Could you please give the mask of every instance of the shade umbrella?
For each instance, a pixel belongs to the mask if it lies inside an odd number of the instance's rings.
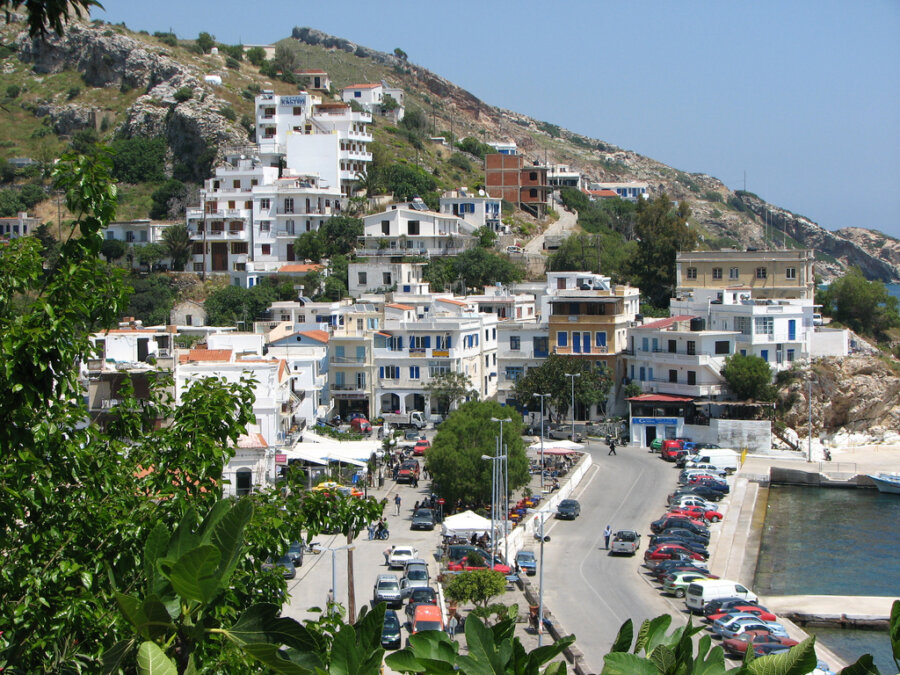
[[[549,449],[561,449],[569,451],[575,450],[580,451],[584,450],[584,445],[567,440],[547,440],[543,445],[545,454],[548,453]],[[541,450],[541,443],[537,442],[529,446],[528,450]]]

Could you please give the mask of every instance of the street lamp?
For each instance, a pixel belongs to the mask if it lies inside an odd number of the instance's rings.
[[[500,419],[492,417],[491,422],[499,422],[500,426],[500,434],[498,440],[498,454],[504,454],[506,458],[503,464],[503,501],[504,515],[503,519],[504,523],[504,558],[508,564],[508,536],[509,532],[508,523],[509,510],[508,505],[508,453],[507,448],[503,442],[503,422],[512,422],[511,418]]]
[[[332,572],[332,607],[328,608],[329,613],[335,613],[333,606],[336,601],[337,594],[336,583],[336,551],[345,550],[351,551],[355,549],[355,544],[354,544],[324,549],[331,552]]]
[[[498,500],[498,473],[500,470],[499,465],[506,459],[506,455],[498,455],[493,456],[487,455],[480,456],[484,460],[490,460],[492,463],[492,486],[491,509],[491,569],[493,570],[495,566],[496,544],[496,534],[497,522],[499,519],[497,512]]]
[[[576,441],[575,430],[575,412],[574,389],[574,384],[575,378],[580,377],[582,373],[565,373],[564,375],[570,379],[571,383],[571,396],[572,418],[572,432],[571,439],[574,443]]]
[[[541,484],[541,492],[543,495],[544,489],[544,399],[552,394],[547,393],[543,394],[537,393],[533,393],[533,396],[541,399],[541,411],[540,448],[540,462]]]
[[[544,561],[544,544],[545,540],[544,527],[546,516],[556,513],[556,509],[538,510],[528,509],[528,513],[535,513],[541,516],[540,525],[540,535],[539,533],[540,545],[539,576],[539,606],[537,626],[538,636],[538,647],[542,647],[543,623],[543,583]]]

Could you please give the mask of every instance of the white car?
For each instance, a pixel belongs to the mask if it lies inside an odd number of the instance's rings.
[[[684,507],[698,507],[707,510],[718,510],[716,505],[698,496],[683,496],[676,499],[670,504],[669,508]]]
[[[411,546],[397,545],[399,546],[393,546],[388,557],[388,567],[394,569],[404,568],[407,561],[418,558],[418,552],[416,548]]]

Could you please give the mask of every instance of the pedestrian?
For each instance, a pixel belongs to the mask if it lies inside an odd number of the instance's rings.
[[[608,523],[604,531],[605,546],[608,551],[609,548],[610,539],[612,532],[611,527]]]
[[[448,634],[451,639],[455,639],[455,633],[458,626],[458,622],[457,618],[455,614],[452,614],[448,622],[447,629]]]
[[[384,558],[384,562],[385,566],[389,566],[389,557],[393,549],[393,547],[387,547],[383,552]]]
[[[414,514],[417,510],[418,512],[419,506],[420,506],[419,501],[416,501],[414,505],[413,510]]]
[[[399,494],[396,494],[394,500],[396,508],[396,514],[399,515],[401,506],[401,498]]]
[[[399,467],[395,466],[393,469],[393,480],[396,481],[398,480]]]
[[[472,546],[476,546],[478,542],[478,540],[477,536],[475,532],[473,532],[470,539],[470,545]]]
[[[615,446],[616,448],[615,440],[610,440],[608,446],[609,444],[609,449],[608,456],[611,455],[616,455],[616,453]]]
[[[368,539],[371,540],[374,538],[376,526],[374,522],[373,522],[368,525]]]
[[[412,483],[414,488],[417,488],[418,486],[418,477],[413,474],[412,479]]]

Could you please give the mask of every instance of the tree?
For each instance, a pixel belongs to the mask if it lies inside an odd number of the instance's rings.
[[[134,248],[135,256],[140,265],[145,266],[151,273],[158,262],[167,257],[166,249],[161,243],[151,242]]]
[[[97,152],[99,140],[99,135],[95,129],[91,128],[87,128],[75,132],[72,136],[69,147],[70,152],[82,155],[91,156]]]
[[[483,248],[489,249],[493,247],[497,239],[497,235],[493,230],[486,226],[482,226],[474,231],[473,235],[478,238],[478,245]]]
[[[173,268],[180,271],[184,269],[186,263],[191,255],[193,244],[190,234],[186,225],[180,223],[168,227],[163,233],[163,244],[166,253],[172,261]]]
[[[437,401],[440,414],[446,414],[466,397],[477,397],[477,392],[473,390],[471,382],[467,376],[461,373],[448,371],[433,376],[425,386],[426,391]]]
[[[407,52],[398,47],[394,49],[394,55],[402,61],[406,61],[408,58]]]
[[[294,242],[294,252],[296,257],[302,260],[310,260],[314,262],[319,262],[324,255],[324,244],[317,231],[303,232]]]
[[[396,163],[381,168],[379,178],[386,190],[393,193],[396,199],[400,201],[407,201],[416,196],[424,197],[427,193],[433,192],[437,185],[434,177],[421,168],[403,164]]]
[[[529,368],[523,377],[519,378],[516,383],[516,396],[521,406],[530,410],[539,409],[540,402],[533,394],[551,394],[545,401],[545,413],[552,418],[555,411],[559,419],[569,414],[572,395],[572,379],[574,379],[575,401],[585,406],[597,405],[601,406],[605,404],[613,385],[612,375],[607,367],[594,367],[588,361],[570,356],[551,354],[540,366]],[[569,379],[566,374],[580,373],[579,377]]]
[[[638,200],[635,230],[639,243],[636,254],[631,262],[630,271],[634,282],[652,305],[667,308],[675,286],[675,260],[677,252],[692,249],[696,244],[696,233],[689,229],[687,222],[691,212],[687,202],[682,201],[676,208],[664,193],[655,200]]]
[[[129,299],[127,311],[129,315],[141,320],[145,325],[159,325],[168,323],[174,300],[174,292],[171,284],[165,275],[154,274],[146,277],[133,276],[131,280],[132,293]]]
[[[470,602],[485,609],[491,599],[504,593],[506,588],[506,580],[503,573],[489,569],[465,571],[454,576],[446,586],[444,592],[447,598],[458,603]]]
[[[246,58],[254,66],[258,67],[266,60],[265,51],[262,47],[252,47],[246,50]]]
[[[292,46],[283,42],[279,42],[276,46],[272,61],[272,65],[276,71],[280,71],[283,73],[291,73],[299,67],[300,62],[299,55]]]
[[[323,243],[323,249],[325,257],[332,257],[336,255],[345,255],[353,252],[356,247],[358,239],[364,232],[362,219],[345,216],[333,216],[323,222],[318,231]]]
[[[101,252],[106,260],[109,262],[114,262],[122,258],[126,254],[127,247],[124,241],[115,239],[105,239],[101,247]]]
[[[753,355],[734,354],[726,358],[724,367],[722,368],[721,373],[729,389],[740,400],[761,400],[765,401],[774,400],[774,391],[771,385],[772,379],[771,369],[767,362],[760,357]]]
[[[151,219],[175,219],[184,213],[184,207],[188,194],[188,188],[182,181],[175,179],[169,179],[151,194],[152,203],[149,214]]]
[[[164,174],[166,146],[165,140],[161,137],[151,138],[135,137],[118,139],[112,142],[113,175],[116,179],[127,183],[154,182],[162,182],[165,178]]]
[[[520,280],[524,277],[524,270],[522,266],[512,261],[506,256],[480,248],[472,248],[454,257],[433,257],[424,268],[424,277],[436,291],[449,288],[458,281],[463,282],[464,289],[475,289],[480,292],[484,286],[500,283],[507,284]]]
[[[509,487],[511,493],[529,482],[529,466],[521,436],[522,419],[510,409],[494,401],[469,401],[451,413],[440,426],[432,446],[426,455],[426,466],[433,479],[436,492],[452,504],[461,498],[465,504],[483,504],[490,501],[491,489],[492,461],[482,459],[482,455],[494,455],[496,451],[496,440],[501,426],[490,418],[512,419],[503,425],[503,442],[508,457]]]
[[[209,54],[215,45],[215,37],[206,32],[200,32],[196,40],[196,44],[203,54]]]
[[[827,289],[817,292],[817,302],[821,302],[823,312],[860,334],[872,336],[880,341],[888,339],[888,331],[900,325],[900,314],[898,314],[898,299],[890,294],[882,282],[866,280],[860,268],[852,266],[845,275],[831,283]]]
[[[557,250],[552,253],[548,261],[548,269],[552,271],[591,271],[607,275],[616,280],[623,280],[630,260],[636,255],[637,242],[625,242],[619,234],[607,229],[603,229],[595,234],[577,233],[566,238]]]
[[[24,5],[28,23],[29,37],[33,38],[46,39],[50,30],[61,36],[64,30],[64,25],[68,23],[73,14],[77,19],[81,19],[85,14],[89,16],[92,7],[103,7],[97,0],[72,0],[68,2],[58,2],[54,0],[0,0],[0,11],[5,12],[9,21],[10,12],[17,10]]]

